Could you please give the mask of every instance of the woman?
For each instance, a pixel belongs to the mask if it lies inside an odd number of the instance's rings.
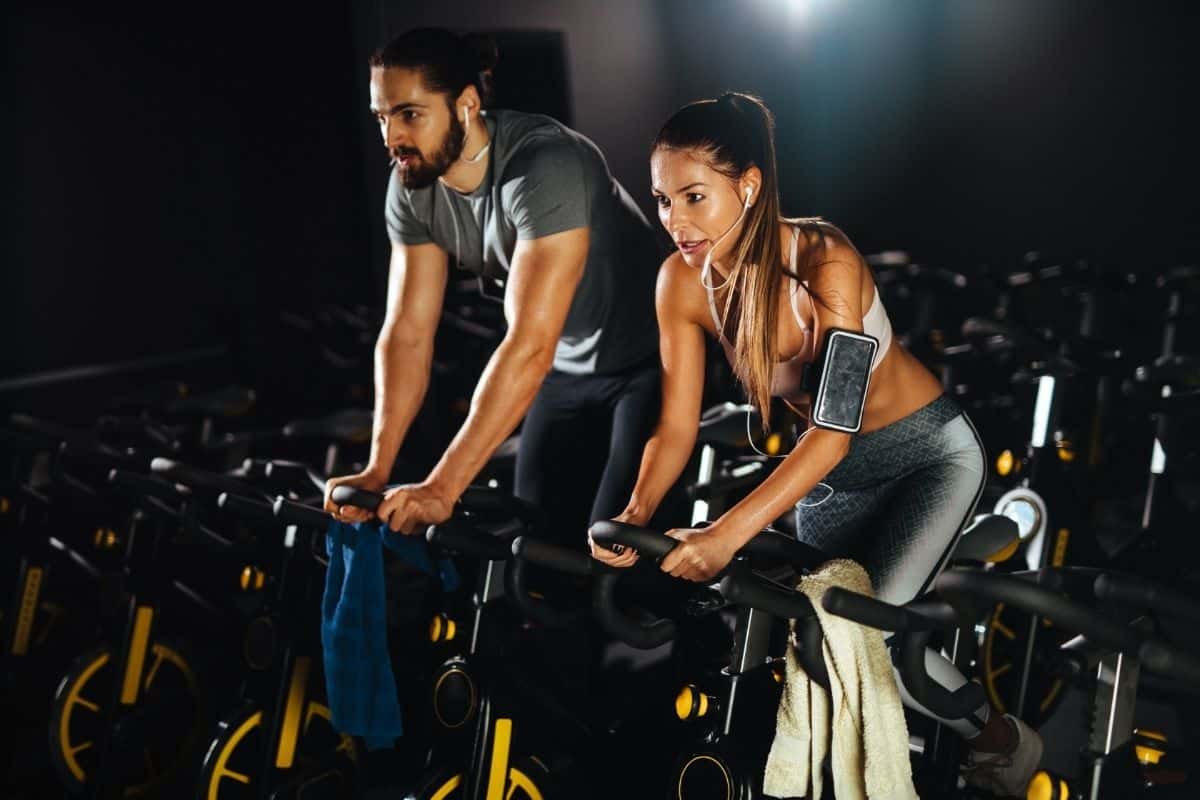
[[[939,572],[959,531],[974,510],[985,476],[984,452],[972,425],[931,374],[894,338],[869,268],[842,232],[818,219],[784,219],[780,215],[772,115],[757,97],[731,93],[684,107],[667,122],[654,142],[651,161],[652,187],[662,223],[678,247],[659,271],[656,299],[664,379],[661,418],[644,451],[634,492],[619,521],[644,526],[687,463],[696,439],[704,377],[705,333],[718,338],[748,395],[768,426],[771,396],[780,396],[799,411],[810,403],[800,384],[804,365],[818,358],[826,332],[837,327],[877,339],[859,434],[810,427],[770,477],[707,528],[668,531],[681,542],[664,561],[661,569],[677,577],[706,582],[726,566],[741,545],[793,508],[799,537],[833,556],[853,557],[867,569],[880,600],[907,603],[927,588]],[[970,741],[969,782],[995,792],[1022,795],[1043,749],[1039,735],[1019,721],[983,707],[975,723],[961,720],[947,723]],[[951,690],[966,680],[940,655],[930,671]],[[637,554],[615,554],[592,545],[593,556],[614,566],[631,566]]]

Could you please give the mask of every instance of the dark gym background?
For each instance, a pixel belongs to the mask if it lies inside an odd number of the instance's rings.
[[[901,247],[925,262],[966,270],[981,263],[1016,262],[1025,250],[1094,257],[1141,270],[1194,259],[1200,240],[1194,195],[1199,170],[1193,105],[1200,15],[1193,4],[1014,0],[975,3],[812,0],[547,2],[371,2],[356,3],[199,5],[132,11],[75,2],[9,6],[4,30],[5,146],[0,394],[21,406],[56,399],[44,372],[181,354],[241,373],[257,369],[281,343],[263,339],[257,319],[327,301],[381,303],[387,249],[381,214],[386,159],[365,108],[369,50],[407,27],[431,24],[498,31],[515,55],[499,68],[527,73],[511,102],[558,113],[601,145],[614,172],[650,214],[645,147],[667,114],[688,100],[733,88],[760,93],[776,113],[785,211],[824,215],[845,228],[864,252]]]

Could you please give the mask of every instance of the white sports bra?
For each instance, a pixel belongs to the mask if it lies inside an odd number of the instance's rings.
[[[772,380],[772,394],[787,399],[795,399],[802,395],[801,384],[804,363],[813,360],[815,346],[813,337],[799,310],[797,297],[803,285],[814,320],[816,319],[815,302],[803,282],[792,281],[789,303],[798,326],[805,334],[805,342],[798,355],[775,365]],[[863,316],[863,332],[878,340],[879,344],[871,368],[873,372],[877,368],[890,348],[893,336],[891,324],[878,292],[875,286],[874,295],[870,306]],[[734,347],[723,335],[723,328],[717,310],[714,290],[705,286],[709,307],[718,337],[731,363],[733,363]],[[796,273],[798,253],[799,227],[794,225],[790,258],[791,270]]]

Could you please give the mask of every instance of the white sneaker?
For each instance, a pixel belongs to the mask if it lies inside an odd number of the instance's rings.
[[[1014,726],[1017,739],[1014,748],[1009,753],[987,753],[971,751],[962,773],[967,785],[987,791],[1001,797],[1025,797],[1028,784],[1039,765],[1044,749],[1043,741],[1039,734],[1015,717],[1005,714],[1005,718]]]

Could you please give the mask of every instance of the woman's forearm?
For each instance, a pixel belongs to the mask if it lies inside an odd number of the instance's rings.
[[[817,429],[804,436],[779,467],[751,492],[719,518],[715,525],[735,540],[740,547],[783,515],[810,492],[842,459],[849,450],[850,438],[848,434],[829,430]]]

